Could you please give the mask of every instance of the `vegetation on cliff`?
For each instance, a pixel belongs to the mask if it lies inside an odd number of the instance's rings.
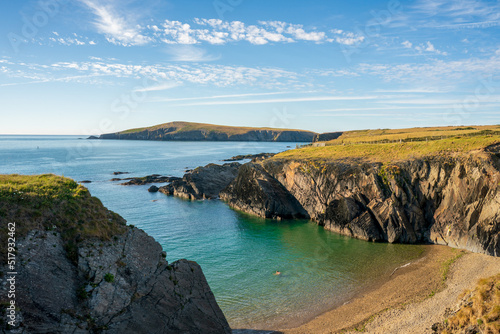
[[[398,160],[412,159],[454,153],[462,153],[484,148],[500,142],[500,126],[479,126],[460,128],[453,127],[431,128],[421,128],[390,130],[370,130],[345,132],[337,139],[321,143],[325,146],[308,146],[298,149],[283,152],[275,156],[274,159],[301,160],[323,160],[327,161],[338,160],[362,160],[368,162],[388,162]]]
[[[18,238],[25,236],[30,230],[53,230],[59,232],[66,243],[65,247],[70,258],[75,258],[77,243],[81,240],[96,237],[102,240],[108,240],[118,234],[122,234],[125,230],[125,220],[115,213],[105,208],[99,199],[91,196],[86,188],[67,178],[50,174],[29,176],[13,174],[15,175],[0,175],[0,233],[3,240],[7,235],[7,223],[16,223],[16,234]],[[0,249],[1,258],[5,257],[5,248]]]
[[[6,245],[8,223],[15,223],[15,286],[15,312],[10,312],[9,324],[0,319],[0,333],[74,333],[91,334],[104,332],[109,334],[166,332],[171,333],[230,333],[230,328],[211,291],[199,265],[183,259],[169,264],[161,245],[143,231],[132,226],[126,227],[124,219],[108,210],[82,186],[67,178],[48,174],[34,176],[0,175],[0,232]],[[0,312],[5,313],[8,306],[12,304],[6,296],[12,292],[12,283],[0,286]],[[0,268],[0,276],[6,275],[9,270],[4,259]]]

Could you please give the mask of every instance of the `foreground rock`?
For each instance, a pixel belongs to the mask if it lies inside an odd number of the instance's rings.
[[[25,201],[11,200],[19,193],[15,191],[9,196],[0,198],[0,207],[6,215],[0,216],[1,227],[6,227],[12,213],[17,215],[16,316],[14,329],[4,323],[0,324],[2,333],[116,333],[230,333],[229,326],[216,302],[199,265],[190,261],[182,260],[169,264],[160,245],[143,231],[134,227],[123,226],[123,218],[106,210],[98,200],[90,197],[84,188],[62,178],[62,187],[69,183],[73,188],[60,191],[61,197],[55,197],[49,207],[43,207],[39,219],[31,214],[32,207],[30,202],[38,203],[32,192],[24,195]],[[68,193],[74,193],[74,200],[82,209],[79,215],[64,214],[74,209],[66,199]],[[3,279],[0,294],[3,315],[6,311],[7,293],[8,286]],[[1,272],[3,276],[9,271],[2,262]],[[25,220],[19,212],[28,212],[30,220]],[[35,219],[39,221],[26,231],[28,224]],[[93,222],[102,220],[103,226],[92,226]],[[103,237],[106,232],[112,231],[113,235],[109,238]],[[110,224],[111,229],[106,229],[105,224]],[[50,220],[55,213],[57,220]],[[6,255],[2,253],[2,261]]]
[[[199,167],[191,172],[184,175],[182,179],[176,180],[165,186],[160,187],[159,191],[168,195],[173,195],[181,198],[194,200],[205,199],[214,199],[219,197],[219,193],[230,183],[234,180],[241,165],[236,162],[228,163],[222,165],[212,164],[203,167]]]
[[[248,164],[241,168],[237,178],[223,191],[222,198],[235,208],[264,217],[285,218],[302,216],[302,208],[311,219],[328,229],[346,235],[366,240],[405,243],[432,242],[496,256],[500,256],[500,176],[499,145],[481,152],[458,156],[437,157],[404,161],[388,165],[377,163],[295,161],[268,159],[259,164]]]

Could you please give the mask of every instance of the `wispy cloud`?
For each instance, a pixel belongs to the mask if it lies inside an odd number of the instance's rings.
[[[308,102],[331,101],[354,100],[373,100],[379,98],[376,96],[317,96],[313,97],[293,97],[289,98],[269,99],[256,99],[248,100],[226,101],[208,101],[189,103],[181,104],[177,104],[174,106],[197,106],[220,105],[239,105],[254,104],[277,103],[287,103]]]
[[[173,82],[165,82],[167,83],[162,83],[157,85],[140,88],[135,89],[134,91],[137,92],[142,92],[161,91],[167,90],[180,86],[180,84]]]
[[[214,61],[220,59],[220,54],[219,56],[211,55],[204,49],[190,45],[173,45],[165,49],[165,53],[171,56],[170,60],[174,61],[185,62],[205,62]]]
[[[500,3],[496,1],[466,0],[457,1],[455,0],[420,0],[411,7],[414,11],[416,15],[420,17],[424,16],[426,19],[421,22],[423,27],[460,29],[469,28],[483,28],[492,26],[496,26],[500,24]],[[429,18],[437,18],[434,20],[429,20]]]
[[[251,93],[241,94],[221,95],[207,96],[201,97],[179,98],[152,98],[148,101],[153,102],[170,102],[185,101],[202,100],[219,99],[236,98],[247,97],[264,96],[277,95],[288,94],[291,92],[270,92],[266,93]]]
[[[98,17],[94,23],[99,33],[105,34],[108,40],[113,43],[127,46],[132,45],[143,45],[149,42],[150,39],[141,33],[137,25],[133,25],[120,15],[116,9],[112,4],[102,5],[103,1],[89,0],[78,0],[87,6]]]

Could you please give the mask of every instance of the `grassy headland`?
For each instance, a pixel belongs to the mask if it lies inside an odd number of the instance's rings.
[[[368,162],[388,162],[407,159],[454,153],[463,153],[484,148],[500,142],[500,126],[477,126],[475,127],[457,127],[421,128],[390,130],[369,130],[345,132],[337,139],[314,145],[310,145],[302,148],[288,151],[276,155],[273,159],[316,160],[328,161],[337,160],[362,160]]]
[[[52,230],[61,234],[66,243],[66,249],[70,258],[75,255],[77,244],[80,240],[94,237],[104,240],[108,240],[117,234],[122,233],[125,229],[125,221],[117,214],[106,209],[98,198],[92,197],[86,188],[67,178],[50,174],[27,176],[14,174],[12,175],[0,175],[0,230],[1,238],[5,241],[8,230],[8,223],[15,223],[16,229],[16,238],[22,237],[32,230]],[[4,257],[5,248],[0,251],[0,256]]]
[[[181,122],[171,122],[167,123],[156,125],[149,127],[130,129],[123,131],[117,133],[120,134],[127,134],[136,133],[144,131],[153,131],[170,128],[176,128],[168,133],[176,133],[192,131],[199,130],[203,130],[209,132],[221,133],[225,133],[229,135],[233,135],[244,134],[250,131],[263,130],[279,131],[280,132],[287,131],[306,132],[310,131],[302,130],[262,127],[251,127],[229,126],[217,125],[201,123]]]

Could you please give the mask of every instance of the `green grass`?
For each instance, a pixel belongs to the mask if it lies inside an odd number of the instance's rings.
[[[347,160],[362,160],[368,162],[387,162],[425,157],[430,156],[469,152],[475,150],[481,149],[493,144],[500,143],[500,135],[483,135],[468,137],[452,137],[438,140],[388,143],[359,144],[337,145],[319,146],[321,147],[307,146],[302,148],[286,151],[276,155],[270,159],[278,160],[282,159],[289,160],[317,160],[324,161]]]
[[[447,137],[460,136],[471,136],[483,134],[485,131],[496,132],[500,132],[500,126],[496,125],[492,125],[488,126],[462,127],[438,127],[420,128],[398,129],[387,129],[365,130],[348,131],[343,133],[339,138],[326,142],[327,145],[340,145],[345,144],[368,143],[404,141],[426,141],[430,140],[443,139]]]
[[[110,240],[113,236],[125,232],[125,220],[118,215],[106,209],[98,198],[92,197],[86,188],[70,179],[50,174],[30,176],[14,175],[0,175],[0,233],[2,241],[6,240],[8,223],[16,223],[16,239],[25,236],[30,230],[50,230],[61,234],[69,257],[74,260],[79,242],[88,238],[98,238],[102,240]],[[3,260],[5,256],[5,246],[0,251]]]

